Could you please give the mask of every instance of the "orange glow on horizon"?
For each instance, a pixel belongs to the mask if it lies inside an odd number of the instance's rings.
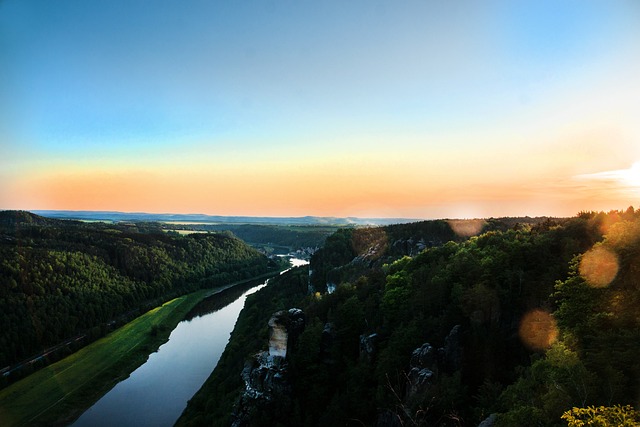
[[[270,172],[263,170],[244,170],[240,167],[221,171],[204,171],[197,169],[190,173],[175,170],[168,174],[148,171],[81,171],[73,173],[43,173],[10,182],[0,194],[0,208],[7,209],[98,210],[159,213],[204,213],[216,215],[295,216],[315,215],[322,216],[398,217],[415,218],[481,218],[507,216],[572,216],[583,210],[625,209],[630,203],[627,199],[604,199],[586,196],[561,198],[559,193],[549,196],[547,191],[537,191],[517,181],[496,186],[484,185],[464,186],[455,181],[426,179],[420,180],[414,176],[378,175],[350,172],[337,168],[330,170],[309,168],[293,169]],[[478,230],[457,230],[464,235],[476,235]]]
[[[338,216],[426,218],[482,218],[506,216],[572,216],[583,210],[623,209],[630,205],[628,194],[612,190],[611,184],[591,186],[590,182],[574,181],[559,172],[564,160],[553,159],[536,172],[530,165],[517,174],[518,163],[505,162],[489,150],[478,153],[472,150],[459,154],[441,152],[439,160],[430,158],[426,161],[401,150],[384,156],[378,151],[345,154],[327,153],[310,158],[294,156],[275,159],[273,154],[263,162],[255,152],[223,163],[205,154],[192,162],[178,156],[173,164],[166,158],[143,165],[108,163],[101,165],[88,161],[84,166],[52,163],[19,176],[8,176],[0,194],[0,209],[97,210],[160,213],[203,213],[215,215],[282,216]],[[458,230],[463,235],[475,235],[480,230]],[[527,164],[543,161],[535,152]]]

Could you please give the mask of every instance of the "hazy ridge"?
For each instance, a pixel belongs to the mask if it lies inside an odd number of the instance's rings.
[[[242,216],[224,216],[200,214],[176,214],[166,213],[160,214],[137,212],[99,211],[42,210],[32,210],[35,214],[50,218],[65,219],[113,221],[153,221],[162,222],[173,221],[196,222],[242,224],[305,225],[385,225],[420,221],[420,219],[400,218],[366,218],[348,217],[344,218],[308,216],[298,217],[264,217]]]

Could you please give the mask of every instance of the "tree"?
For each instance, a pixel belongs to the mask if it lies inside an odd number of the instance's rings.
[[[597,407],[591,406],[584,408],[579,408],[575,407],[563,414],[561,418],[567,422],[568,427],[635,427],[640,426],[640,414],[633,409],[630,405],[623,406],[619,405],[609,407],[601,406]]]

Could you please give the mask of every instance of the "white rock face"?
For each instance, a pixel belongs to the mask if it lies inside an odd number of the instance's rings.
[[[287,353],[287,345],[294,345],[298,337],[304,328],[305,322],[304,313],[299,308],[292,308],[288,310],[284,310],[274,313],[268,323],[269,329],[269,355],[272,357],[280,357],[285,358]],[[292,338],[292,342],[288,341]]]
[[[304,329],[305,325],[305,316],[302,310],[295,308],[275,312],[268,322],[269,330],[269,352],[261,351],[253,359],[246,362],[242,373],[242,377],[245,383],[245,388],[234,408],[232,416],[232,427],[244,427],[258,424],[264,426],[264,422],[257,422],[256,415],[261,413],[278,414],[277,425],[289,425],[284,417],[293,411],[291,397],[292,389],[288,377],[288,364],[285,358],[289,347],[295,349],[298,338]]]
[[[287,350],[287,346],[288,334],[285,325],[278,322],[278,318],[275,316],[270,319],[268,324],[270,333],[269,342],[269,356],[275,356],[286,357]]]

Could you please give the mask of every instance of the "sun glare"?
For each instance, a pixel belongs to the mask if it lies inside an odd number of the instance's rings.
[[[448,220],[448,222],[455,234],[461,237],[469,237],[477,235],[482,231],[482,227],[487,223],[481,219],[474,219],[472,220]]]
[[[640,162],[635,162],[630,168],[626,170],[620,171],[620,180],[625,184],[631,187],[635,187],[640,190]]]
[[[612,170],[589,174],[577,175],[576,178],[580,180],[607,182],[613,184],[623,190],[630,191],[634,193],[640,193],[640,161],[634,163],[627,169]]]

